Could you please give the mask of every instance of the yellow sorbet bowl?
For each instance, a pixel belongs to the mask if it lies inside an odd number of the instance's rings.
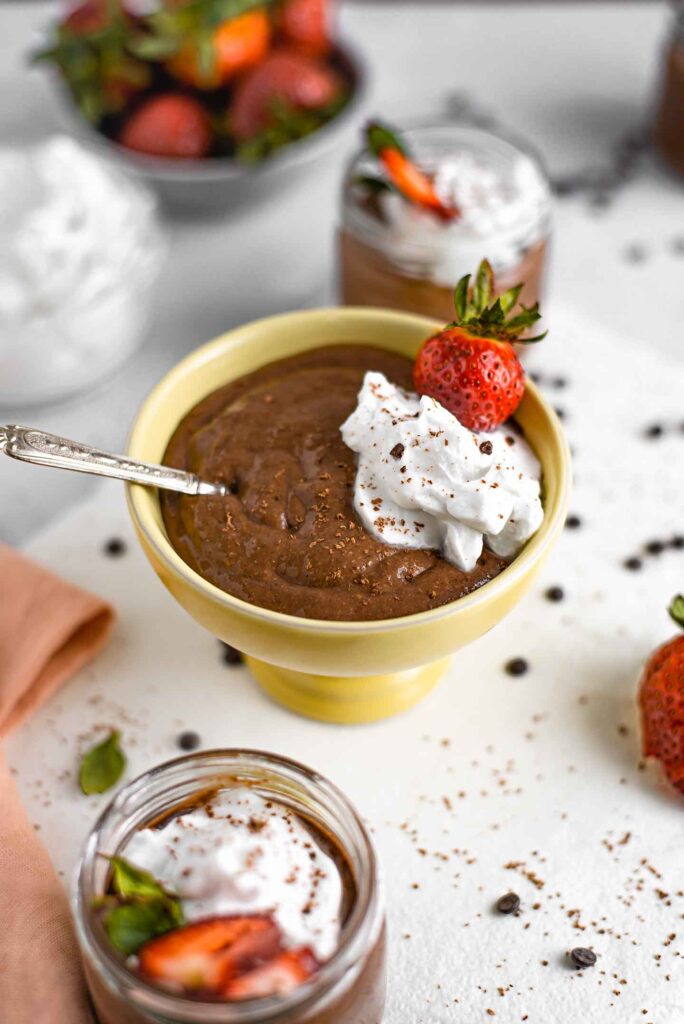
[[[410,707],[429,691],[445,671],[452,653],[493,628],[522,598],[550,554],[565,522],[571,485],[571,459],[564,433],[556,414],[531,382],[515,416],[543,466],[544,520],[539,530],[503,573],[469,595],[438,608],[400,618],[359,622],[313,620],[257,607],[221,591],[190,568],[174,550],[165,531],[157,491],[136,485],[128,487],[129,508],[141,545],[160,579],[184,609],[213,635],[244,652],[252,674],[271,697],[300,714],[330,722],[355,723],[381,719]],[[272,361],[315,348],[343,343],[376,346],[413,358],[423,340],[442,326],[431,319],[387,310],[346,307],[283,314],[243,325],[196,349],[167,374],[146,399],[133,426],[128,447],[131,458],[160,463],[177,424],[193,406],[215,389]]]

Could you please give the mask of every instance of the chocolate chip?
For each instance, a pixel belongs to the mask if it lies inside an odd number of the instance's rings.
[[[626,559],[623,564],[625,568],[631,571],[638,571],[642,568],[642,564],[641,560],[637,557],[631,557]]]
[[[487,440],[481,442],[479,446],[479,450],[486,455],[491,455],[493,452],[493,445],[491,441]]]
[[[112,538],[106,542],[103,549],[104,553],[109,557],[121,557],[126,551],[126,544],[121,538]]]
[[[571,950],[570,955],[572,961],[575,967],[582,969],[596,965],[597,960],[597,956],[591,949],[582,947],[576,947]]]
[[[513,892],[509,892],[497,899],[495,906],[498,913],[505,915],[508,915],[519,912],[521,902],[519,896]]]
[[[677,236],[671,240],[671,248],[672,252],[679,256],[684,255],[684,236]]]
[[[560,420],[564,420],[566,418],[566,414],[563,408],[557,406],[554,410],[557,416]]]
[[[508,661],[505,666],[505,671],[512,676],[520,676],[524,674],[528,671],[529,665],[525,659],[518,657],[520,658],[515,658]]]
[[[241,664],[243,659],[241,652],[237,649],[226,643],[222,643],[222,660],[227,665],[233,666]]]
[[[184,731],[177,736],[176,743],[179,748],[186,751],[192,751],[196,749],[200,746],[201,740],[199,734],[193,731]]]
[[[643,245],[636,243],[628,246],[624,251],[624,258],[631,263],[641,263],[645,261],[647,257],[647,250]]]
[[[644,436],[650,439],[655,439],[661,437],[664,431],[662,425],[658,424],[653,424],[644,429]]]
[[[552,387],[558,389],[562,389],[566,387],[568,383],[566,378],[562,377],[554,377],[551,382]]]
[[[578,529],[581,525],[581,520],[579,516],[575,514],[572,514],[567,517],[565,525],[569,529]]]
[[[665,549],[665,544],[657,540],[653,540],[646,544],[645,548],[648,553],[652,555],[660,555]]]
[[[563,589],[559,586],[552,586],[547,589],[545,593],[547,600],[557,603],[563,600],[565,595]]]
[[[401,458],[405,450],[405,446],[401,443],[397,443],[390,452],[390,455],[397,460]]]
[[[684,548],[684,536],[680,535],[675,535],[670,541],[669,543],[672,548],[676,550],[680,550]]]

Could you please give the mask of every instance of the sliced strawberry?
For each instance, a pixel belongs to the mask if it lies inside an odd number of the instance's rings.
[[[461,214],[454,204],[445,203],[438,195],[431,180],[410,157],[394,131],[385,125],[373,121],[366,129],[367,142],[370,149],[383,165],[392,184],[409,202],[431,211],[445,221],[453,220]]]
[[[282,952],[270,961],[251,971],[229,979],[223,987],[221,995],[226,999],[235,1001],[287,995],[309,979],[319,969],[319,963],[309,947],[302,947]]]
[[[144,102],[128,119],[119,137],[119,142],[127,148],[148,154],[170,158],[197,159],[207,155],[212,145],[212,138],[208,114],[197,100],[179,93],[166,93],[154,96]]]
[[[238,82],[229,112],[229,125],[238,142],[252,138],[268,127],[274,102],[282,100],[301,110],[315,110],[325,107],[336,99],[342,88],[342,81],[338,73],[318,60],[290,49],[280,49],[271,53],[261,64],[250,71]]]
[[[285,0],[280,10],[278,23],[284,38],[296,48],[315,56],[322,56],[329,52],[331,48],[329,25],[329,0]]]
[[[200,60],[198,44],[189,39],[178,54],[167,63],[168,70],[182,82],[201,89],[213,89],[225,84],[240,73],[263,60],[270,46],[271,24],[265,9],[258,8],[222,23],[215,31],[212,38],[213,66],[204,69]]]
[[[145,944],[139,952],[140,970],[145,977],[162,984],[189,990],[204,990],[219,995],[226,980],[237,974],[253,970],[278,955],[281,944],[280,930],[271,917],[264,915],[208,918],[179,928]]]

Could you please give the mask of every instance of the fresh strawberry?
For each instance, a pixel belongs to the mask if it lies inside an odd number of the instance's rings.
[[[180,81],[200,89],[214,89],[224,85],[237,75],[263,60],[270,46],[271,24],[266,11],[261,7],[224,22],[213,31],[209,43],[210,59],[205,66],[201,58],[201,48],[200,43],[190,39],[185,42],[179,53],[168,62],[167,69]]]
[[[310,948],[301,947],[296,949],[285,951],[256,969],[229,979],[222,989],[222,994],[225,999],[236,1001],[274,996],[283,996],[288,994],[310,978],[318,970],[319,964]]]
[[[366,137],[368,148],[379,160],[383,166],[392,185],[410,202],[418,206],[431,211],[442,220],[449,221],[458,217],[460,212],[455,204],[445,202],[437,195],[430,177],[420,169],[411,158],[395,131],[378,122],[371,122],[366,129]]]
[[[85,36],[103,31],[111,22],[112,8],[108,0],[87,0],[70,10],[62,22],[62,28],[67,30],[70,35],[77,37]],[[117,6],[119,14],[125,14],[125,8],[120,2]]]
[[[541,340],[545,334],[532,338],[519,338],[520,334],[540,318],[537,304],[530,308],[521,307],[522,311],[507,319],[507,315],[516,305],[522,284],[511,289],[489,304],[493,296],[494,282],[492,267],[484,259],[479,268],[474,286],[469,288],[470,274],[460,280],[455,291],[456,320],[425,342],[418,353],[414,367],[414,385],[419,394],[430,396],[455,415],[462,424],[473,431],[491,431],[510,417],[519,405],[525,391],[525,374],[511,343],[515,340],[529,342]]]
[[[173,987],[206,991],[219,994],[230,979],[237,975],[254,970],[278,955],[281,944],[280,930],[271,917],[264,915],[207,918],[184,926],[146,943],[139,952],[140,972],[149,979]]]
[[[209,117],[198,100],[179,93],[165,93],[148,98],[127,120],[119,137],[121,145],[142,153],[171,158],[195,159],[205,157],[213,144]]]
[[[312,55],[319,56],[327,54],[331,48],[329,25],[329,0],[285,0],[280,9],[278,17],[278,25],[285,39],[296,48]]]
[[[305,110],[321,109],[334,102],[340,94],[343,86],[342,81],[337,72],[316,59],[289,49],[281,49],[270,53],[262,63],[248,72],[237,84],[228,117],[230,128],[238,142],[253,138],[267,128],[272,118],[273,105],[282,100],[296,109]]]
[[[645,756],[658,759],[671,783],[684,795],[684,635],[680,635],[659,648],[647,663],[640,683],[639,702],[641,713],[643,750]],[[670,608],[670,615],[679,626],[684,628],[684,596],[680,595],[674,599]]]

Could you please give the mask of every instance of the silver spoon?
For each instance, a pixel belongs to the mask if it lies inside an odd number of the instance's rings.
[[[189,495],[225,495],[228,489],[224,484],[202,481],[194,474],[166,466],[134,461],[124,455],[113,454],[33,428],[14,425],[0,426],[0,451],[13,458],[34,464],[69,470],[118,479],[151,487],[169,490]]]

